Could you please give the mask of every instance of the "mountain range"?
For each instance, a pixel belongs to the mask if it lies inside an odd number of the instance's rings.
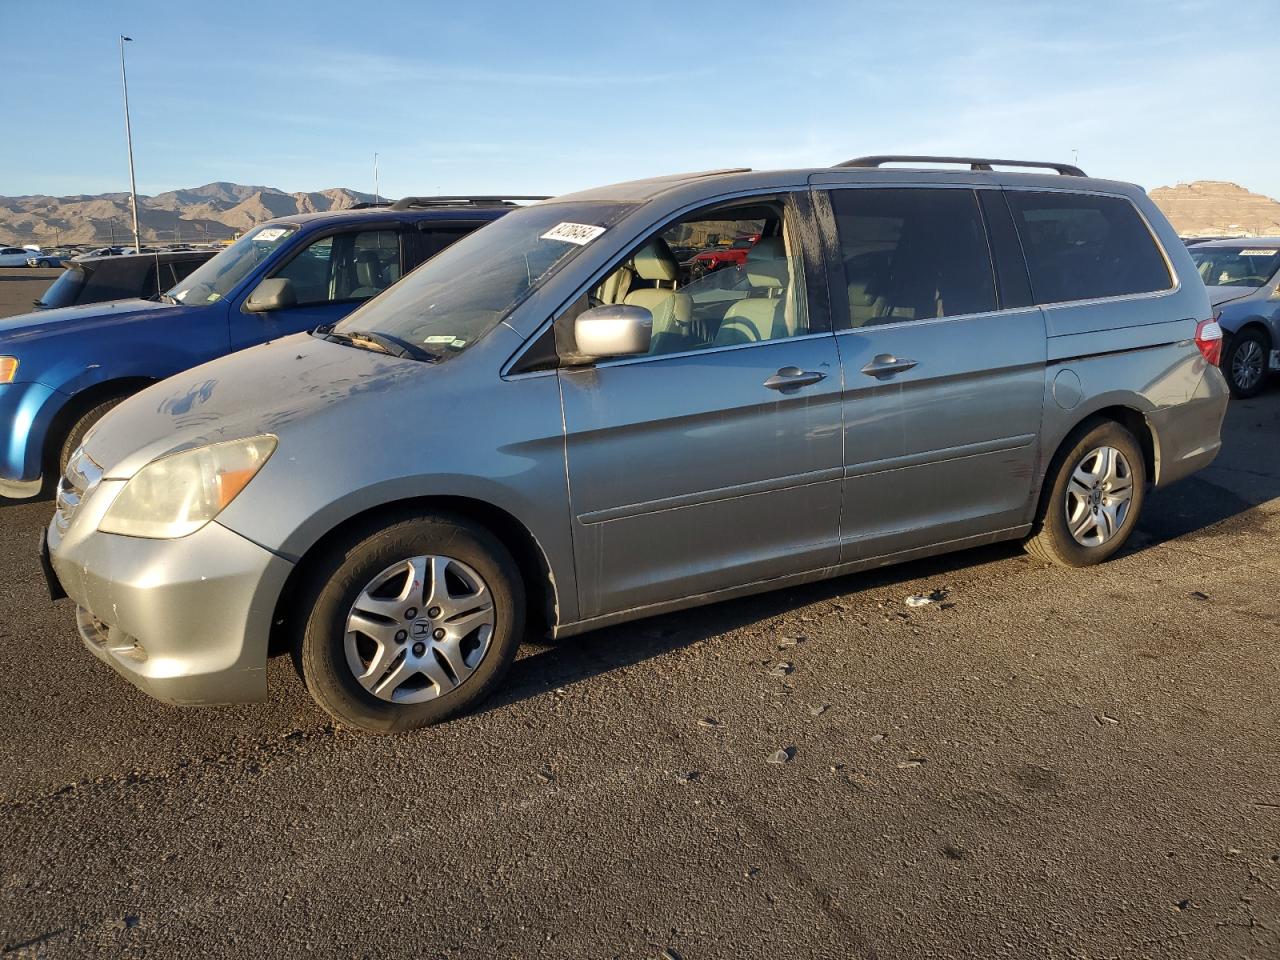
[[[229,238],[263,221],[286,215],[348,208],[357,203],[374,201],[373,195],[343,188],[291,193],[271,187],[219,182],[139,198],[139,220],[143,241],[197,241]],[[127,192],[95,195],[0,197],[0,243],[40,244],[129,242],[132,238],[130,201]],[[1227,181],[1197,181],[1152,189],[1150,194],[1181,235],[1241,234],[1262,235],[1280,234],[1280,202]]]
[[[143,241],[199,241],[232,237],[257,223],[280,216],[348,208],[357,203],[373,201],[375,196],[344,188],[291,193],[273,187],[218,182],[138,198],[139,226]],[[36,243],[47,246],[63,243],[126,242],[132,241],[132,215],[129,193],[110,193],[97,195],[0,197],[0,243]]]

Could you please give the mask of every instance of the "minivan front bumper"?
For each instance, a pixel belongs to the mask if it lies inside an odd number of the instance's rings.
[[[77,605],[77,626],[87,649],[148,694],[166,702],[188,704],[245,702],[265,699],[268,640],[277,600],[293,564],[213,521],[188,537],[172,540],[153,540],[101,533],[97,529],[99,518],[124,483],[104,480],[88,492],[64,535],[54,521],[47,531],[49,559],[60,586]]]

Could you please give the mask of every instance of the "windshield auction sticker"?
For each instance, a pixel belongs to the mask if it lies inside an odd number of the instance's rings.
[[[542,239],[562,241],[578,245],[586,245],[604,233],[606,228],[598,226],[568,222],[562,222],[541,236]]]
[[[1278,251],[1274,248],[1265,248],[1261,249],[1244,249],[1240,251],[1240,256],[1256,257],[1259,256],[1270,256],[1275,255]]]
[[[276,240],[283,236],[287,231],[281,228],[268,228],[260,231],[253,239],[260,241],[268,242]]]

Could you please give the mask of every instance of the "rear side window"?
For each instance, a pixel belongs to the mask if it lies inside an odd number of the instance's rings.
[[[996,299],[992,262],[975,192],[962,189],[845,189],[831,192],[848,297],[850,325],[856,327],[995,311]]]
[[[1169,270],[1155,239],[1131,202],[1121,198],[1078,194],[1011,191],[1006,194],[1021,238],[1036,302],[1046,304],[1140,294],[1166,290],[1173,286]]]

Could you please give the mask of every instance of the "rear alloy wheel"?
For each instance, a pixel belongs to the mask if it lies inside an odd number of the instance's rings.
[[[1265,337],[1256,330],[1244,330],[1230,338],[1221,361],[1221,367],[1233,395],[1241,399],[1255,396],[1261,391],[1268,369],[1268,344]]]
[[[1141,449],[1132,434],[1120,424],[1108,420],[1076,434],[1069,447],[1057,456],[1046,481],[1035,532],[1026,543],[1029,552],[1047,562],[1065,566],[1087,566],[1110,558],[1122,547],[1135,526],[1145,498],[1146,466]]]
[[[393,733],[439,722],[477,705],[496,688],[515,656],[524,625],[524,591],[520,574],[509,552],[490,532],[462,517],[439,514],[405,519],[334,546],[320,563],[306,597],[312,605],[295,650],[303,678],[317,703],[342,724],[372,732]]]

